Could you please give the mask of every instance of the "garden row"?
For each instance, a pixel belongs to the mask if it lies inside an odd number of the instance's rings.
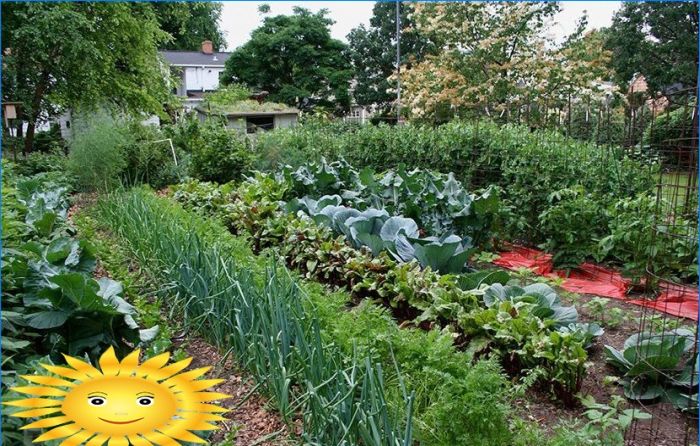
[[[695,218],[696,196],[691,196],[674,205],[666,203],[657,209],[655,184],[659,181],[661,166],[656,161],[630,157],[621,148],[605,147],[566,138],[555,132],[535,131],[519,126],[499,126],[487,122],[475,123],[452,122],[436,128],[415,126],[355,126],[338,123],[318,123],[312,121],[292,129],[277,130],[258,136],[255,147],[259,168],[266,170],[287,164],[297,167],[310,160],[337,160],[343,158],[355,166],[382,170],[400,167],[404,162],[414,166],[427,166],[439,172],[453,172],[456,179],[472,188],[494,186],[499,188],[502,200],[500,238],[540,246],[555,254],[554,260],[557,266],[577,266],[585,259],[607,262],[621,267],[634,278],[643,275],[649,259],[656,275],[692,282],[697,281],[697,240],[685,232]],[[674,214],[675,224],[661,227],[662,236],[653,237],[654,219],[660,208],[668,215]]]

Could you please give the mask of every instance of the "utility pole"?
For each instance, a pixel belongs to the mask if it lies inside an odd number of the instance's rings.
[[[400,12],[400,0],[396,0],[396,54],[397,76],[397,126],[401,120],[401,91],[400,68],[401,59],[400,46],[400,29],[401,25]]]

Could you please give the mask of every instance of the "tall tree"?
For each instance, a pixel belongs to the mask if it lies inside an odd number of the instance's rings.
[[[327,15],[327,9],[312,14],[308,9],[295,7],[292,16],[279,15],[265,18],[262,25],[252,32],[250,40],[242,46],[236,49],[226,63],[226,67],[222,77],[223,83],[243,83],[253,88],[268,91],[272,100],[296,105],[315,104],[330,108],[343,109],[349,105],[348,89],[351,71],[344,54],[347,45],[331,37],[329,27],[334,23]]]
[[[631,80],[636,72],[644,75],[650,88],[657,92],[664,87],[676,83],[681,83],[687,86],[696,86],[698,71],[698,2],[626,2],[614,16],[612,25],[607,31],[608,38],[607,45],[613,52],[612,65],[616,73],[617,81],[624,86]]]
[[[226,48],[225,36],[219,25],[222,9],[222,3],[192,2],[157,2],[151,4],[155,10],[161,29],[168,32],[173,39],[163,45],[162,49],[181,50],[200,50],[202,40],[208,40],[212,41],[215,52]]]
[[[352,30],[347,36],[349,44],[348,53],[353,69],[353,98],[356,103],[364,107],[375,106],[381,114],[387,114],[393,106],[396,96],[396,82],[388,80],[396,71],[396,2],[377,2],[374,6],[369,28],[362,25]],[[411,4],[400,2],[399,9],[401,28],[401,64],[410,69],[411,65],[421,61],[426,54],[434,51],[434,47],[430,41],[414,29],[411,14],[413,10]]]
[[[158,113],[169,96],[166,80],[158,60],[157,45],[167,39],[168,35],[160,30],[151,6],[144,3],[2,3],[3,63],[3,100],[22,102],[23,118],[29,123],[25,139],[25,151],[31,151],[36,124],[63,108],[92,107],[109,103],[128,111]]]

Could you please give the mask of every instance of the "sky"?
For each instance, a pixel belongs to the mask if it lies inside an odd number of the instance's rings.
[[[257,11],[259,5],[265,3],[271,5],[271,15],[291,14],[294,6],[302,6],[314,12],[324,8],[329,9],[329,15],[336,23],[332,26],[331,33],[333,37],[346,42],[346,36],[352,29],[362,24],[368,25],[372,13],[373,1],[271,1],[264,2],[249,1],[224,2],[221,20],[221,27],[226,33],[229,52],[248,41],[251,32],[261,24],[263,16]],[[556,22],[552,29],[555,39],[560,40],[566,35],[572,32],[578,19],[586,9],[589,15],[589,28],[598,28],[610,25],[613,14],[620,6],[621,2],[595,1],[563,1],[561,4],[562,10],[555,19]]]

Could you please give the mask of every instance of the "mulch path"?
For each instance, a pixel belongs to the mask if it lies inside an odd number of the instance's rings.
[[[215,431],[209,441],[213,444],[217,444],[234,436],[235,440],[228,444],[239,446],[266,446],[292,444],[288,427],[283,423],[278,413],[271,408],[269,402],[257,392],[251,393],[256,384],[236,367],[233,358],[229,357],[224,360],[217,349],[202,339],[196,336],[188,335],[186,340],[173,345],[181,348],[193,359],[190,369],[208,366],[213,366],[212,370],[206,375],[206,379],[223,379],[227,380],[211,390],[224,393],[233,397],[216,403],[231,410],[223,415],[228,421],[221,422],[222,429]]]

